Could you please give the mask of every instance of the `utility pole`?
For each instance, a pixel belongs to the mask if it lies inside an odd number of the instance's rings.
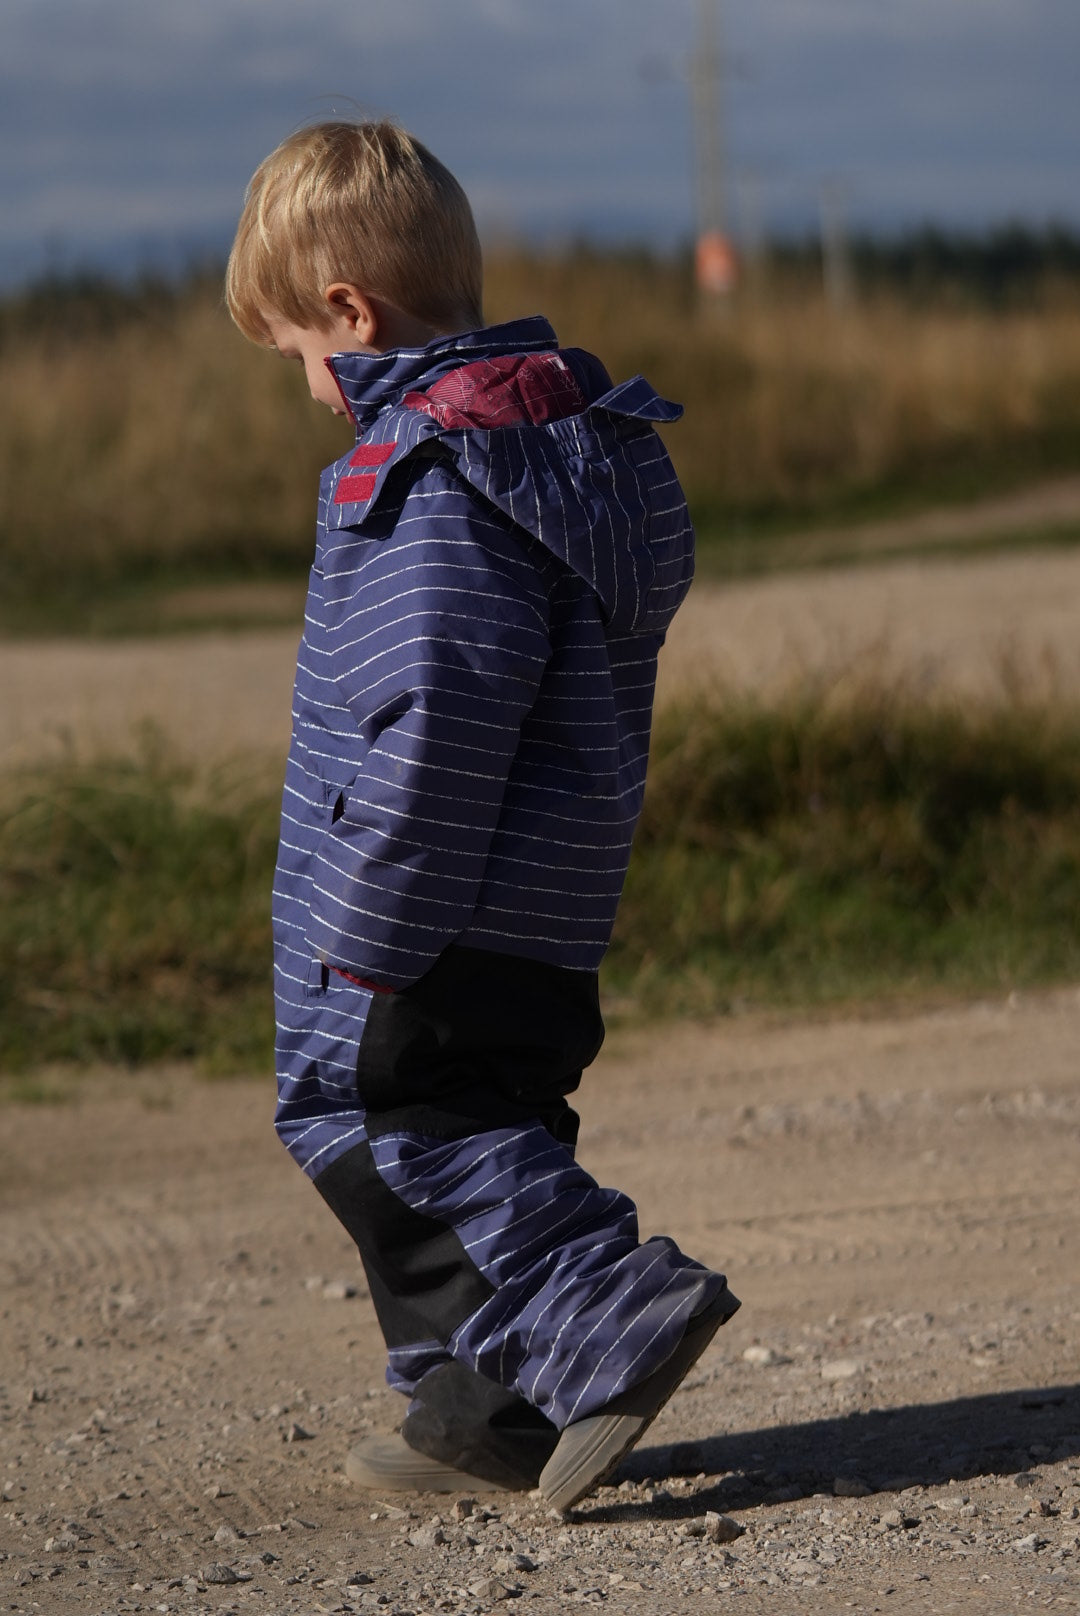
[[[825,297],[835,312],[843,313],[853,300],[853,279],[847,234],[846,217],[847,188],[840,180],[832,179],[822,183],[819,197],[823,277]]]
[[[730,295],[736,285],[737,269],[735,254],[727,231],[727,188],[722,123],[723,64],[720,37],[719,0],[698,0],[697,40],[691,65],[691,82],[693,99],[696,167],[697,232],[695,259],[696,284],[703,299],[711,304]]]

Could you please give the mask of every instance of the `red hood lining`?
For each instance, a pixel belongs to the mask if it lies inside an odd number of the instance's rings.
[[[426,390],[406,393],[403,400],[404,406],[426,413],[444,427],[467,427],[491,429],[540,424],[578,414],[587,407],[587,401],[572,371],[559,354],[550,353],[507,355],[479,360],[447,373]]]

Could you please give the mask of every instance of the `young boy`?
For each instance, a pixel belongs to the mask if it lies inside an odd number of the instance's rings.
[[[692,534],[680,488],[652,423],[680,415],[639,377],[616,388],[593,356],[564,349],[540,317],[483,329],[480,250],[465,193],[429,151],[390,122],[318,124],[291,136],[257,169],[227,269],[228,307],[245,335],[304,365],[312,397],[354,421],[357,444],[323,474],[304,637],[300,645],[274,902],[280,1137],[358,1245],[388,1349],[388,1381],[412,1399],[399,1435],[355,1447],[346,1470],[362,1486],[440,1491],[536,1487],[564,1510],[593,1488],[637,1439],[737,1304],[722,1277],[689,1260],[665,1237],[640,1242],[632,1202],[599,1186],[573,1160],[578,1119],[566,1101],[603,1041],[596,973],[609,939],[643,792],[657,651],[692,576]]]

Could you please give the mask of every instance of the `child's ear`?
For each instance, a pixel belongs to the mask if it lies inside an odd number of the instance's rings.
[[[374,346],[379,332],[380,320],[376,306],[370,297],[354,284],[339,282],[326,287],[324,296],[333,316],[344,321],[359,344],[368,347]]]

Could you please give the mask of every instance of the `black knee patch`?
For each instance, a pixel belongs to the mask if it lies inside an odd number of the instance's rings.
[[[380,1177],[367,1141],[342,1155],[314,1180],[315,1186],[358,1246],[385,1343],[392,1348],[432,1340],[445,1343],[460,1323],[494,1295],[494,1288],[467,1255],[457,1234],[448,1224],[412,1210]]]

